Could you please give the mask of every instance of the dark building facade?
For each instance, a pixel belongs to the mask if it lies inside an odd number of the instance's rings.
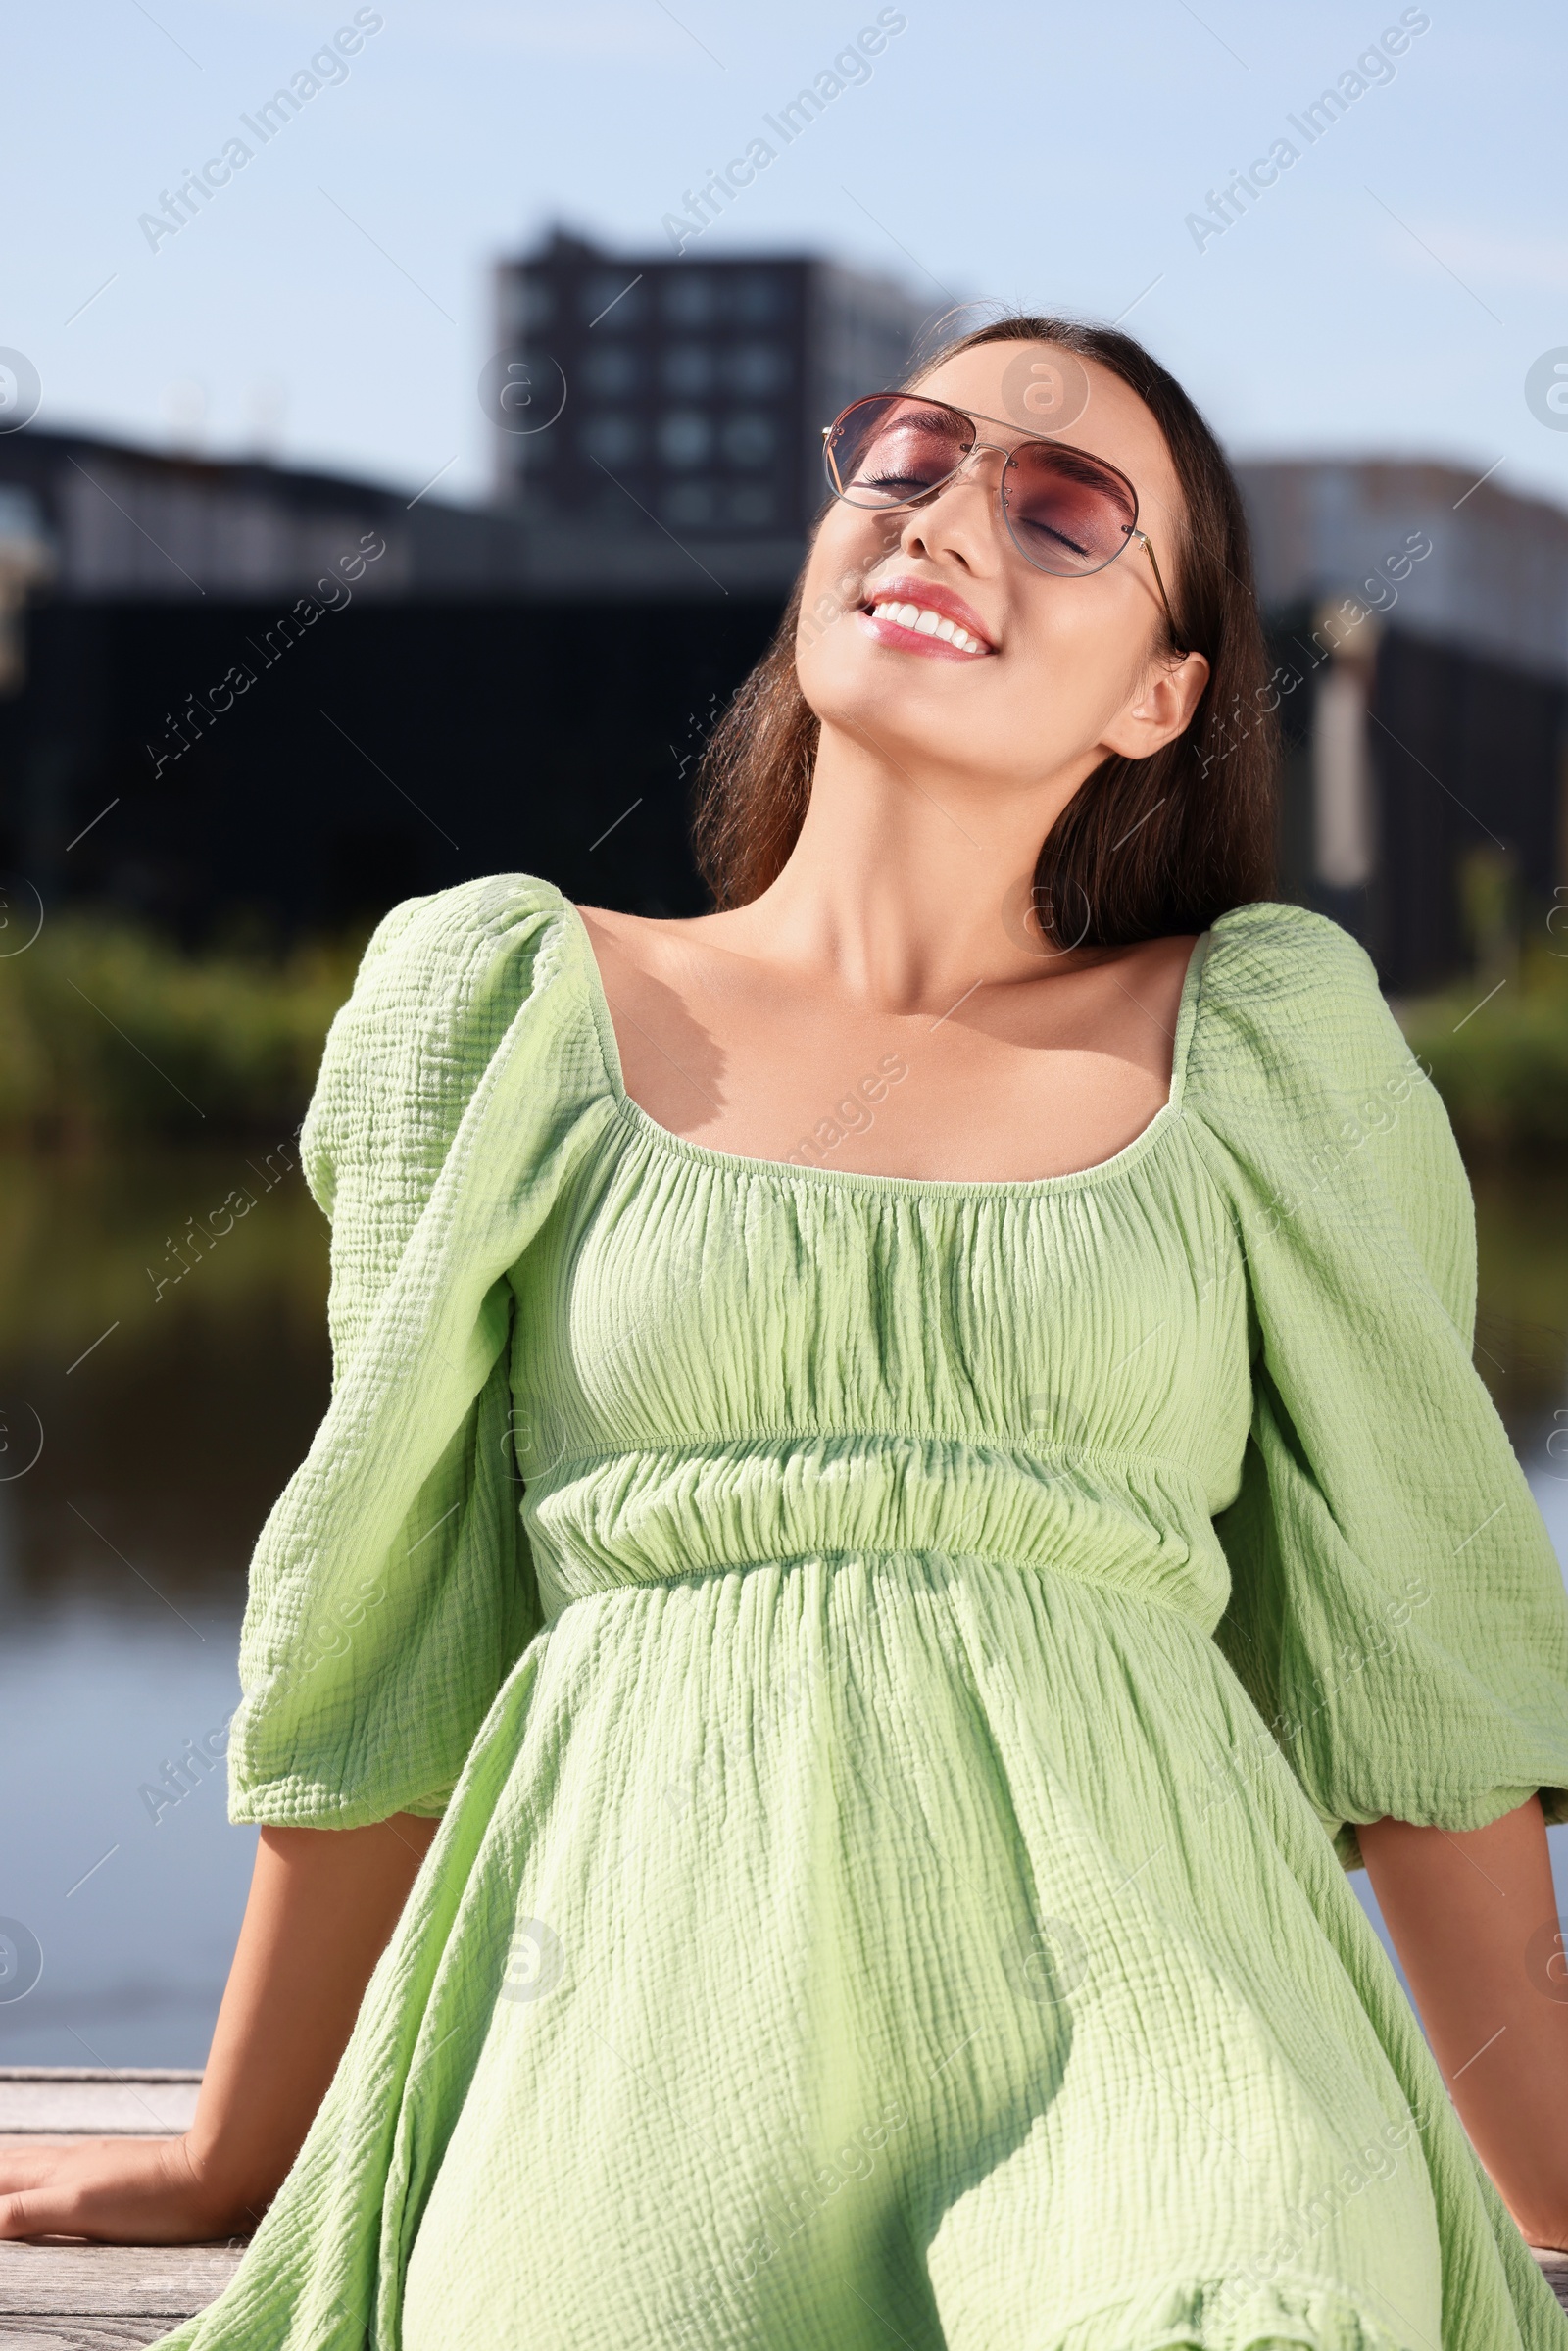
[[[1515,497],[1457,469],[1431,464],[1306,459],[1241,466],[1251,520],[1261,600],[1269,621],[1286,753],[1282,794],[1281,871],[1287,894],[1333,915],[1364,943],[1390,989],[1412,993],[1467,967],[1489,951],[1488,930],[1540,931],[1568,868],[1568,515],[1543,502]]]
[[[777,619],[776,603],[740,599],[706,607],[695,637],[690,608],[672,600],[581,608],[451,599],[391,602],[326,614],[299,637],[279,636],[275,608],[240,604],[180,613],[177,628],[158,607],[54,604],[31,612],[28,687],[0,710],[0,777],[5,783],[0,871],[38,888],[47,904],[89,899],[144,914],[193,940],[248,916],[283,934],[374,916],[401,898],[493,870],[542,871],[581,902],[664,913],[700,912],[707,904],[687,844],[694,758],[713,714],[762,651]],[[214,690],[243,662],[255,680],[232,704]],[[612,690],[606,691],[604,645],[616,645]],[[213,717],[192,730],[189,696]],[[183,748],[166,720],[183,711]]]
[[[14,618],[14,691],[0,699],[0,876],[40,891],[47,904],[94,899],[147,915],[193,937],[245,913],[281,932],[363,917],[409,894],[509,866],[548,872],[580,899],[654,911],[698,911],[706,902],[687,846],[687,807],[696,753],[713,714],[765,647],[783,599],[778,580],[720,596],[694,574],[704,624],[694,631],[688,586],[586,594],[537,584],[515,517],[416,506],[371,485],[158,458],[77,438],[27,433],[0,439],[0,566],[32,587]],[[613,645],[613,689],[605,691],[605,645]]]
[[[615,260],[581,240],[558,232],[537,253],[500,268],[496,299],[502,346],[486,376],[486,404],[496,424],[497,493],[549,538],[561,532],[623,539],[660,525],[682,540],[800,544],[821,500],[820,430],[854,396],[904,379],[929,313],[894,285],[808,256],[688,261],[662,256]]]

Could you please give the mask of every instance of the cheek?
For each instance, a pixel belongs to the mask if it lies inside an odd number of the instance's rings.
[[[1029,630],[1028,666],[1043,718],[1055,734],[1092,736],[1134,697],[1145,676],[1148,624],[1137,597],[1126,593],[1127,581],[1113,582],[1108,571],[1083,579],[1050,583],[1034,626]]]
[[[864,649],[854,642],[854,621],[846,615],[823,623],[811,607],[804,609],[796,639],[796,671],[801,690],[807,702],[820,717],[837,711],[846,699],[864,689],[865,677],[861,664]]]
[[[825,515],[808,559],[803,591],[799,639],[808,650],[841,619],[858,610],[865,598],[867,577],[897,550],[903,517],[878,514],[837,504]]]

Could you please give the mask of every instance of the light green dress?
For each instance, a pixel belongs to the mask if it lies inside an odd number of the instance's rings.
[[[1288,904],[1238,906],[1199,941],[1182,995],[1170,1101],[1132,1145],[1097,1168],[1031,1182],[939,1182],[738,1158],[667,1133],[628,1099],[586,929],[551,884],[504,874],[401,905],[381,923],[330,1036],[303,1140],[311,1188],[332,1220],[332,1404],[258,1543],[230,1759],[233,1819],[348,1828],[405,1809],[444,1818],[317,2123],[230,2287],[168,2351],[1566,2351],[1568,2325],[1478,2161],[1351,1886],[1356,1823],[1383,1816],[1473,1829],[1543,1789],[1548,1818],[1568,1819],[1568,1603],[1540,1515],[1473,1362],[1473,1204],[1446,1115],[1347,934]]]

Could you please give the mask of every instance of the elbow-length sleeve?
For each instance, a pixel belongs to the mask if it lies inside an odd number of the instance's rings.
[[[1356,1825],[1385,1816],[1460,1831],[1486,1825],[1539,1790],[1547,1821],[1568,1821],[1568,1593],[1529,1485],[1472,1357],[1476,1298],[1474,1200],[1446,1110],[1387,1006],[1365,951],[1328,919],[1292,906],[1257,903],[1220,916],[1209,939],[1186,1068],[1185,1115],[1239,1235],[1252,1354],[1253,1411],[1234,1500],[1213,1521],[1231,1569],[1232,1592],[1214,1637],[1317,1810],[1347,1870],[1362,1865]]]
[[[536,1234],[593,1122],[592,1030],[584,1021],[567,905],[549,884],[511,874],[398,905],[371,936],[349,1000],[334,1018],[300,1140],[306,1182],[330,1222],[331,1399],[307,1455],[272,1507],[255,1547],[240,1650],[241,1692],[228,1746],[231,1820],[352,1828],[403,1811],[441,1813],[480,1724],[512,1666],[541,1627],[539,1597],[518,1510],[521,1494],[511,1445],[509,1271]]]

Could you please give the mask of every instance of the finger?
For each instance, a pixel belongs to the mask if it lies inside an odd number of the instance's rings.
[[[84,2159],[103,2152],[124,2160],[124,2150],[136,2142],[121,2141],[76,2140],[32,2146],[16,2144],[0,2149],[0,2196],[31,2189],[45,2189],[81,2174]]]
[[[17,2192],[0,2196],[0,2239],[11,2239],[50,2233],[67,2233],[62,2220],[54,2208],[59,2200],[51,2198],[46,2188],[27,2188]]]
[[[46,2182],[60,2150],[19,2149],[0,2155],[0,2195],[36,2186]]]
[[[147,2244],[181,2240],[179,2229],[154,2206],[144,2213],[139,2199],[115,2192],[104,2193],[77,2186],[44,2185],[0,2198],[0,2240],[53,2236],[83,2238],[90,2242]]]
[[[6,2166],[0,2184],[0,2238],[59,2234],[99,2236],[110,2226],[122,2225],[132,2217],[138,2183],[134,2171],[123,2175],[127,2150],[134,2165],[137,2142],[85,2140],[17,2152]],[[94,2177],[95,2160],[112,2162],[122,2176]]]

